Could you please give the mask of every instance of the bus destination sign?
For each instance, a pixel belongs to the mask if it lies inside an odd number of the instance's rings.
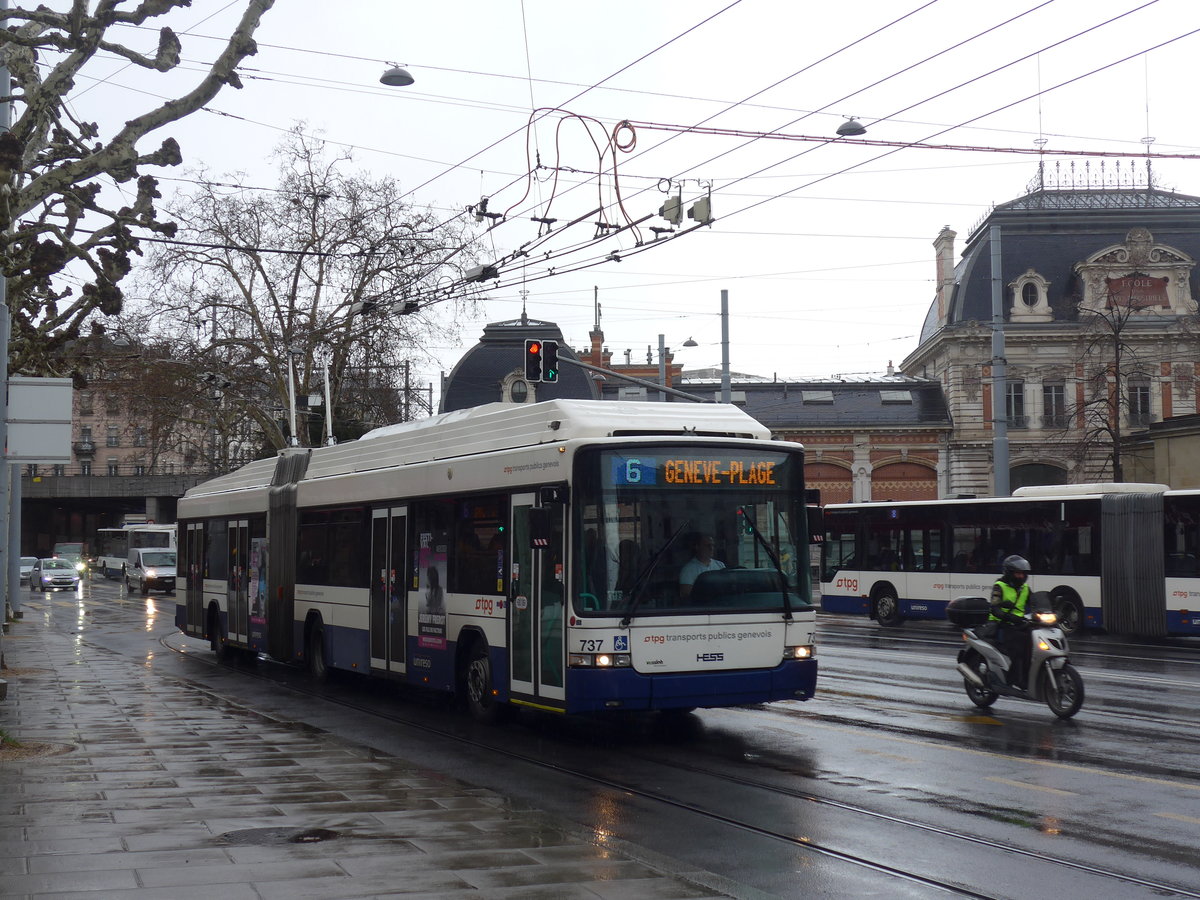
[[[641,456],[637,457],[612,457],[611,481],[614,486],[639,486],[668,487],[698,485],[705,486],[776,486],[780,483],[777,473],[778,459],[759,457],[712,457],[702,458]]]

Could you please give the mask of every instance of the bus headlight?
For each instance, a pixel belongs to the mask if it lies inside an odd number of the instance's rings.
[[[615,654],[601,653],[596,654],[588,653],[569,653],[568,658],[568,665],[572,667],[601,668],[628,667],[632,666],[631,655],[626,653]]]
[[[805,660],[815,658],[815,645],[798,645],[798,646],[784,647],[783,660]]]

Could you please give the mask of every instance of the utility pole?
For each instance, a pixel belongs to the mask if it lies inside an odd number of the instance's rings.
[[[728,290],[721,289],[721,332],[722,362],[721,391],[721,402],[725,404],[731,403],[731,383],[729,353],[729,327]]]
[[[1007,374],[1004,330],[1003,287],[1001,268],[1001,243],[1000,226],[992,224],[989,231],[991,270],[992,338],[992,365],[993,459],[994,495],[999,497],[1010,496],[1009,461],[1009,448],[1007,430]]]
[[[12,520],[13,508],[20,508],[19,492],[21,487],[19,467],[12,466],[7,462],[8,372],[8,349],[11,325],[11,316],[7,301],[7,279],[0,271],[0,357],[3,361],[3,401],[0,405],[0,455],[0,493],[0,613],[7,619],[10,596],[15,596],[19,588],[19,561],[12,558],[11,545],[15,544],[19,548],[21,527],[19,520]],[[11,75],[5,62],[0,59],[0,89],[6,99],[0,100],[0,133],[11,131],[11,101],[7,99],[11,92]],[[0,0],[0,12],[9,10],[8,0]],[[7,191],[9,186],[0,184],[0,190]],[[0,661],[3,656],[0,646]]]

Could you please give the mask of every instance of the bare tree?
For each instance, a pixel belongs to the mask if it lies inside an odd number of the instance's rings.
[[[1091,310],[1080,308],[1080,320],[1083,325],[1077,362],[1082,367],[1085,384],[1083,401],[1073,405],[1071,420],[1082,422],[1082,430],[1068,435],[1082,465],[1100,455],[1113,481],[1125,481],[1122,453],[1125,421],[1134,422],[1148,413],[1147,409],[1131,408],[1131,387],[1146,379],[1145,396],[1148,401],[1149,379],[1161,355],[1155,351],[1165,321],[1155,313],[1159,306],[1155,299],[1113,292],[1110,288],[1103,308]],[[1153,330],[1148,339],[1141,326],[1150,326]]]
[[[183,155],[177,142],[168,136],[155,151],[143,152],[137,147],[144,137],[201,109],[226,86],[241,87],[236,68],[257,49],[252,34],[275,0],[247,0],[240,21],[213,62],[190,91],[131,116],[112,135],[102,136],[99,125],[77,117],[71,104],[75,84],[98,55],[118,55],[141,69],[164,73],[179,65],[181,44],[171,28],[160,28],[155,49],[145,53],[106,37],[113,26],[139,26],[192,3],[188,0],[143,0],[128,10],[123,0],[74,0],[66,13],[44,7],[10,9],[0,13],[6,25],[0,54],[12,74],[13,121],[11,131],[0,134],[0,264],[8,278],[8,301],[14,318],[9,361],[11,370],[28,374],[61,373],[66,365],[59,351],[79,336],[83,323],[96,312],[113,316],[121,311],[123,295],[118,283],[132,270],[131,255],[140,252],[139,234],[174,235],[175,225],[157,219],[158,182],[151,176],[140,174],[141,167],[179,165]],[[106,182],[126,183],[136,179],[136,197],[126,205],[114,209],[102,196]],[[69,265],[85,267],[84,284],[77,293],[58,279]]]
[[[168,348],[174,363],[190,370],[190,378],[218,387],[206,404],[191,396],[188,402],[211,420],[254,421],[265,452],[286,446],[291,437],[288,412],[293,391],[302,410],[296,438],[303,445],[319,444],[327,410],[303,412],[308,394],[323,395],[324,370],[329,370],[336,437],[355,437],[372,424],[397,421],[403,413],[406,363],[425,356],[425,345],[453,331],[413,296],[429,297],[441,278],[455,283],[474,259],[461,214],[446,221],[403,200],[397,181],[353,172],[349,153],[331,157],[322,141],[306,136],[298,125],[276,149],[281,177],[273,190],[239,189],[208,181],[167,205],[180,226],[179,241],[155,248],[141,285],[151,301],[123,317],[122,328]]]

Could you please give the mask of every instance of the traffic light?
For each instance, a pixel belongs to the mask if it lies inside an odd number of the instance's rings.
[[[525,379],[530,382],[541,382],[543,369],[543,342],[536,339],[525,339]]]
[[[558,381],[559,377],[558,348],[557,341],[548,340],[543,342],[543,348],[541,374],[543,382],[554,383]]]

